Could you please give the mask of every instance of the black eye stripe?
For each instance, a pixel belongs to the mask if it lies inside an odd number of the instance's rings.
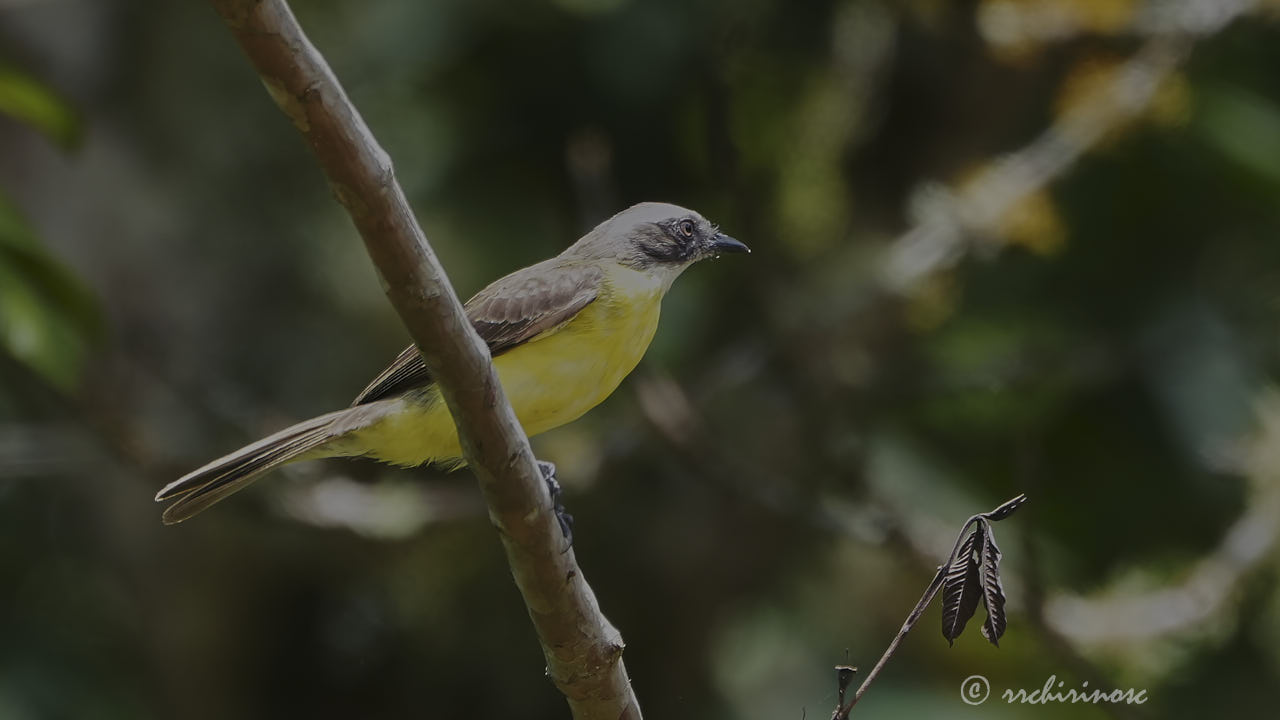
[[[690,217],[680,217],[654,223],[652,228],[659,232],[639,240],[637,244],[640,251],[652,261],[678,263],[686,262],[696,256],[699,225],[695,219]]]
[[[660,242],[656,243],[645,243],[641,245],[641,250],[652,259],[661,262],[674,262],[684,260],[687,254],[685,248],[676,243],[670,242]]]
[[[688,217],[677,218],[657,224],[670,238],[680,243],[684,243],[694,239],[698,236],[698,231],[699,225],[695,218]]]

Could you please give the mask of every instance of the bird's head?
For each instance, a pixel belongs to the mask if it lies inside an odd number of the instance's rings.
[[[565,254],[600,260],[614,260],[621,264],[641,270],[673,278],[694,262],[724,253],[750,253],[746,245],[724,233],[697,212],[671,204],[647,202],[638,204],[620,212],[599,225],[567,250]]]

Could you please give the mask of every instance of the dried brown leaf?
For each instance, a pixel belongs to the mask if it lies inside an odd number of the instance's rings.
[[[991,512],[986,514],[985,517],[988,521],[995,522],[1005,519],[1027,502],[1028,498],[1025,494],[1021,494],[1004,503]]]
[[[942,591],[942,633],[951,645],[962,633],[968,621],[974,614],[982,593],[982,586],[977,555],[983,544],[983,523],[975,523],[975,529],[965,540],[947,570]]]
[[[999,569],[1001,553],[995,542],[991,527],[986,526],[980,552],[982,599],[987,612],[987,617],[982,627],[982,634],[989,642],[998,647],[998,640],[1005,632],[1007,625],[1005,610],[1005,597],[1000,580]]]

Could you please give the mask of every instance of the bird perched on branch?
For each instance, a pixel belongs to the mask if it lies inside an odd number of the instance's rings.
[[[643,203],[624,210],[596,227],[556,257],[511,273],[483,289],[464,305],[475,331],[487,343],[501,384],[525,432],[532,436],[573,421],[608,397],[639,362],[656,331],[662,298],[679,275],[693,263],[726,252],[750,252],[746,245],[724,234],[698,213],[670,204]],[[357,396],[351,407],[306,420],[206,464],[159,490],[156,501],[176,500],[162,515],[168,525],[186,520],[241,489],[276,466],[304,459],[363,456],[402,466],[436,463],[455,469],[464,463],[455,424],[415,345],[410,345]]]

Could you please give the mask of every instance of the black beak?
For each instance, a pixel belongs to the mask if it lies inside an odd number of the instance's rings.
[[[743,243],[723,233],[718,233],[713,237],[712,248],[713,252],[718,253],[751,253],[750,249]]]

